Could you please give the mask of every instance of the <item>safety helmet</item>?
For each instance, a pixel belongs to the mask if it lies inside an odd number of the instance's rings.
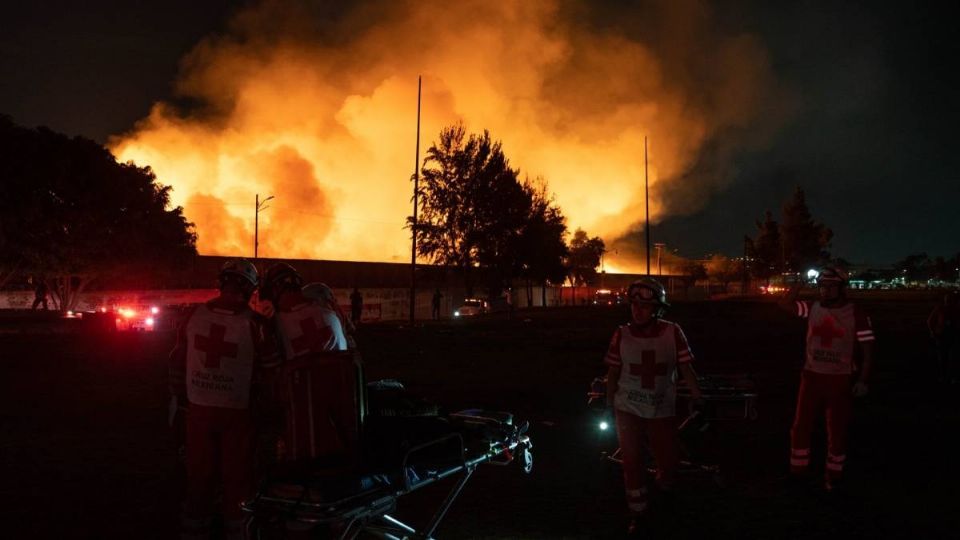
[[[320,300],[329,306],[336,305],[336,299],[333,291],[327,284],[320,282],[313,282],[302,287],[302,293],[305,297],[313,299]]]
[[[261,297],[275,301],[283,291],[292,289],[300,291],[303,283],[303,280],[299,273],[291,265],[282,262],[278,262],[269,267],[265,272],[261,288]]]
[[[220,288],[222,288],[229,283],[235,283],[249,297],[256,288],[258,281],[258,273],[256,267],[249,261],[245,259],[231,259],[224,263],[220,270],[218,277]]]
[[[628,288],[627,293],[627,297],[630,302],[637,301],[644,303],[652,303],[664,308],[669,306],[666,300],[666,291],[662,284],[652,278],[641,278],[631,283]]]
[[[258,273],[256,267],[249,261],[245,259],[232,259],[224,263],[220,270],[219,276],[221,280],[228,276],[236,276],[248,283],[252,287],[256,287],[258,283]]]
[[[821,269],[817,278],[817,283],[820,284],[830,282],[838,283],[842,286],[846,285],[849,278],[848,273],[843,269],[837,266],[828,266]]]

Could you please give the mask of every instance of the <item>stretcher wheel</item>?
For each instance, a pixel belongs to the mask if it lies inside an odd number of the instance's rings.
[[[533,463],[533,455],[529,448],[525,446],[522,451],[521,456],[521,464],[524,472],[528,474],[532,473]]]

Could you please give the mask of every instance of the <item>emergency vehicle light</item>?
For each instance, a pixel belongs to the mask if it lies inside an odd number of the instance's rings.
[[[601,421],[599,424],[599,429],[602,431],[608,430],[609,426],[608,422],[604,421]]]

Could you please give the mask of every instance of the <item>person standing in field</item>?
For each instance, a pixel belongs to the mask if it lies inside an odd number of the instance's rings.
[[[866,396],[873,367],[874,336],[870,320],[858,306],[848,300],[846,295],[847,273],[839,267],[826,267],[821,270],[817,279],[819,301],[803,301],[798,299],[801,283],[794,284],[779,307],[807,320],[805,361],[802,372],[793,425],[791,429],[790,479],[803,481],[809,475],[811,448],[811,433],[818,417],[825,414],[827,433],[827,452],[823,487],[829,492],[836,491],[840,485],[847,460],[848,428],[852,415],[853,398]]]
[[[647,471],[643,458],[646,442],[657,466],[655,481],[662,498],[669,499],[673,489],[679,458],[676,438],[678,425],[676,415],[677,374],[682,376],[689,389],[695,407],[703,407],[701,392],[691,363],[693,358],[683,331],[678,325],[660,318],[667,305],[665,288],[654,279],[646,278],[633,282],[628,289],[632,320],[615,331],[604,360],[607,367],[607,405],[613,412],[623,460],[623,475],[630,519],[628,534],[635,535],[643,532],[647,518],[649,497]]]

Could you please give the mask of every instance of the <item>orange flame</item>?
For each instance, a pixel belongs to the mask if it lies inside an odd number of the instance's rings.
[[[269,1],[237,14],[226,35],[203,40],[184,60],[176,92],[203,107],[186,113],[161,102],[131,132],[110,141],[117,158],[151,165],[162,183],[173,185],[172,199],[197,226],[199,251],[206,254],[247,255],[253,251],[254,194],[276,197],[260,216],[260,256],[403,262],[409,255],[409,231],[403,228],[411,206],[417,75],[424,74],[422,154],[443,127],[462,120],[470,131],[489,129],[522,174],[545,177],[572,229],[580,227],[609,241],[636,227],[643,217],[643,136],[650,139],[651,219],[661,219],[668,210],[656,196],[656,183],[682,177],[707,139],[720,130],[754,125],[774,85],[763,49],[749,36],[726,37],[711,31],[708,10],[697,2],[672,2],[648,19],[638,14],[616,14],[688,40],[655,49],[625,29],[589,27],[577,22],[586,4],[575,9],[558,0],[483,2],[407,1],[360,6],[329,23],[329,17],[300,2]],[[682,75],[681,67],[702,64],[709,67],[709,85]],[[608,256],[608,265],[626,270],[633,265],[628,252]]]

